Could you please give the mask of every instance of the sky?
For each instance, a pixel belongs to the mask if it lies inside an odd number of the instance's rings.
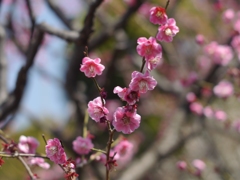
[[[54,36],[47,35],[45,36],[44,45],[39,50],[34,63],[29,72],[28,84],[25,90],[25,93],[21,103],[21,108],[15,119],[13,120],[12,127],[15,130],[20,130],[28,127],[31,116],[39,120],[46,120],[46,118],[56,121],[58,125],[63,126],[70,115],[71,107],[66,96],[63,85],[67,66],[67,61],[65,55],[66,42]],[[20,69],[25,62],[25,58],[21,55],[11,42],[6,40],[6,45],[5,49],[7,62],[8,62],[7,77],[7,86],[10,93],[14,89],[16,80],[17,74]],[[66,29],[66,28],[45,3],[43,6],[35,4],[34,9],[38,15],[36,19],[37,23],[45,22],[57,28]],[[75,15],[83,10],[84,8],[82,4],[76,3],[76,0],[68,0],[67,2],[69,6],[64,12],[70,17]],[[0,10],[0,24],[6,24],[6,15],[10,8],[4,3],[3,3]],[[25,20],[22,9],[14,10],[13,18],[16,18],[16,22],[26,21]],[[67,0],[59,0],[58,2],[63,8]],[[22,0],[17,0],[17,5],[22,6],[20,5],[26,1]],[[45,75],[40,72],[47,72],[45,74],[50,74],[50,77]],[[27,38],[23,37],[23,41]]]

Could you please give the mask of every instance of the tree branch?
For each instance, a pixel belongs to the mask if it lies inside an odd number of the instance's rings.
[[[65,25],[70,29],[72,29],[72,26],[70,20],[68,20],[62,12],[52,0],[46,0],[46,1],[48,5],[51,9],[60,19],[64,24]]]
[[[15,88],[4,103],[0,110],[0,121],[2,121],[11,113],[15,111],[18,107],[22,98],[27,81],[27,78],[28,72],[31,66],[33,65],[34,59],[40,46],[43,39],[43,37],[44,33],[42,31],[38,30],[36,30],[36,39],[32,39],[29,48],[27,52],[27,59],[26,63],[20,70],[18,74]]]

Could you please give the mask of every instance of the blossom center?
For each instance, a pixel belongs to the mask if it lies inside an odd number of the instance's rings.
[[[142,91],[142,89],[147,89],[147,82],[143,80],[139,82],[139,87]]]
[[[125,125],[129,124],[130,120],[130,118],[126,116],[125,115],[122,119],[124,123],[124,125]]]
[[[172,32],[170,28],[168,28],[165,30],[165,34],[168,36],[171,36],[172,34]]]
[[[156,13],[156,17],[160,17],[164,14],[163,13],[159,11]]]
[[[147,56],[149,54],[151,54],[152,50],[152,46],[150,44],[148,47],[147,45],[146,52]]]
[[[150,61],[150,63],[154,64],[158,64],[159,59],[155,57],[156,58],[152,58]]]
[[[53,146],[49,148],[51,153],[51,155],[52,155],[56,154],[57,150],[57,147],[55,146]]]
[[[93,74],[95,70],[95,68],[91,65],[89,68],[90,73]]]

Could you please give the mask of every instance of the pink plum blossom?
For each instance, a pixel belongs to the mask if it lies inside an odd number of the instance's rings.
[[[145,93],[149,90],[153,90],[157,84],[157,81],[151,76],[150,75],[148,71],[145,72],[145,74],[139,73],[141,72],[134,71],[132,74],[132,78],[130,83],[129,86],[132,91],[139,91],[139,93]]]
[[[176,164],[177,168],[180,170],[186,170],[187,166],[187,163],[184,161],[178,161]]]
[[[223,80],[217,84],[213,89],[214,94],[217,96],[221,98],[226,98],[232,95],[233,95],[234,91],[234,89],[232,83],[231,83],[227,81]]]
[[[194,161],[193,159],[192,165],[196,168],[196,172],[194,174],[197,176],[201,176],[202,172],[205,168],[206,166],[205,162],[203,162],[203,161],[199,159],[195,159]]]
[[[84,72],[85,76],[90,77],[88,78],[95,77],[97,75],[101,75],[103,70],[106,68],[101,64],[100,65],[101,60],[100,58],[92,59],[88,57],[84,57],[82,61],[82,63],[80,69],[81,72]]]
[[[122,88],[118,86],[116,87],[115,87],[113,92],[116,94],[118,94],[118,95],[122,100],[127,102],[130,105],[132,105],[137,104],[135,103],[139,101],[139,95],[138,91],[133,91],[129,88]]]
[[[100,122],[100,119],[107,115],[109,112],[107,108],[103,106],[105,105],[101,103],[103,103],[101,97],[98,97],[94,99],[95,100],[89,102],[88,105],[88,111],[89,115],[94,121],[99,122]]]
[[[150,10],[153,5],[147,2],[146,2],[142,4],[138,10],[138,13],[148,18],[149,16],[149,8]]]
[[[212,118],[214,116],[214,112],[212,108],[209,106],[205,107],[203,110],[203,114],[208,118]]]
[[[191,111],[192,112],[197,115],[202,115],[203,110],[203,106],[199,103],[198,102],[194,102],[192,103],[191,103],[189,107]]]
[[[188,102],[194,102],[196,100],[196,96],[193,92],[189,92],[188,94],[187,92],[186,98]]]
[[[234,30],[236,30],[239,34],[240,32],[240,18],[236,18],[238,19],[234,22],[234,26],[233,24]]]
[[[116,154],[116,159],[118,160],[118,164],[121,166],[125,165],[126,164],[130,161],[132,157],[134,152],[133,148],[133,144],[129,141],[125,139],[121,141],[120,140],[119,144],[118,144],[115,146],[113,151],[118,154]]]
[[[214,114],[214,116],[216,119],[217,120],[222,122],[227,120],[227,115],[224,111],[220,110],[216,110]]]
[[[154,57],[150,59],[146,60],[146,63],[147,69],[151,71],[152,70],[156,68],[157,66],[162,64],[163,63],[162,56],[157,55],[157,56]]]
[[[135,113],[129,112],[123,107],[118,107],[114,114],[114,118],[112,122],[113,125],[117,132],[123,132],[125,134],[129,134],[131,133],[140,126],[141,116]]]
[[[93,143],[92,143],[91,139],[87,138],[84,138],[80,136],[78,136],[73,142],[73,147],[74,151],[81,155],[85,155],[89,153],[93,147]]]
[[[185,87],[187,87],[191,85],[196,82],[198,78],[198,74],[195,72],[190,72],[187,77],[181,80],[181,84]]]
[[[137,48],[137,52],[140,56],[145,57],[146,60],[149,60],[156,57],[157,55],[160,59],[162,56],[162,49],[161,45],[157,43],[156,39],[153,37],[151,37],[148,39],[144,37],[139,37],[141,38],[138,38],[137,42],[138,44],[136,50]]]
[[[234,10],[232,9],[228,9],[223,12],[223,16],[222,17],[224,22],[227,23],[231,22],[234,18],[235,14]]]
[[[46,154],[49,159],[57,164],[62,164],[66,162],[67,161],[67,157],[65,152],[62,146],[60,141],[58,140],[60,139],[55,138],[54,139],[50,139],[47,141],[47,145],[45,146]]]
[[[46,163],[44,159],[39,157],[34,157],[36,158],[30,158],[30,160],[28,160],[28,164],[31,165],[36,165],[44,169],[49,169],[50,167],[50,166],[47,162]]]
[[[112,121],[113,119],[113,115],[116,109],[121,106],[121,101],[119,100],[107,100],[106,104],[106,108],[110,111],[109,112],[107,115],[107,120]],[[103,125],[107,125],[102,123],[101,123]]]
[[[166,12],[165,8],[159,7],[152,7],[150,10],[150,22],[152,22],[154,24],[163,25],[167,23],[168,17],[166,13]]]
[[[205,46],[204,49],[205,53],[212,59],[214,63],[220,65],[225,66],[229,64],[233,57],[233,53],[231,47],[226,45],[219,45],[217,42],[213,41]]]
[[[163,25],[158,28],[158,32],[156,38],[157,40],[161,41],[170,42],[172,41],[174,36],[179,32],[179,29],[177,25],[176,27],[176,23],[175,19],[171,18],[169,19],[168,19],[167,23]]]
[[[35,153],[37,148],[39,145],[39,144],[38,140],[33,137],[28,137],[21,135],[19,140],[18,147],[21,152],[28,153],[33,153],[33,154]]]
[[[198,34],[195,38],[195,39],[197,43],[197,44],[202,45],[203,45],[205,41],[205,37],[201,34]]]

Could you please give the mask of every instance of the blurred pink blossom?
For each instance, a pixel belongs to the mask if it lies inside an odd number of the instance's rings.
[[[33,154],[35,153],[37,148],[39,145],[39,141],[33,137],[28,136],[30,137],[28,137],[21,135],[19,140],[18,147],[21,152],[28,153],[33,153]]]
[[[157,81],[152,77],[148,71],[145,72],[145,74],[139,73],[141,72],[134,71],[132,74],[132,78],[130,83],[129,86],[132,91],[139,91],[139,93],[145,93],[149,90],[153,90],[157,84]]]
[[[155,56],[155,57],[148,60],[146,62],[147,69],[151,71],[151,70],[156,69],[157,66],[162,64],[163,63],[162,56],[157,56],[159,55]]]
[[[151,37],[148,39],[144,37],[139,37],[141,38],[138,38],[137,42],[138,44],[136,50],[137,48],[137,53],[141,56],[145,58],[147,60],[149,60],[156,57],[157,56],[162,57],[162,49],[161,45],[157,43],[156,39],[153,37]]]
[[[228,9],[224,11],[222,16],[223,20],[225,23],[229,23],[234,19],[235,13],[233,9]]]
[[[63,164],[67,161],[67,157],[65,152],[62,146],[60,141],[58,140],[60,139],[55,138],[54,139],[50,139],[47,141],[47,145],[45,147],[47,157],[52,161],[57,164]]]
[[[224,111],[220,110],[216,110],[214,114],[214,116],[216,119],[217,120],[222,122],[227,120],[227,115]]]
[[[113,120],[113,115],[116,109],[121,106],[121,104],[120,100],[107,100],[106,103],[106,107],[109,111],[109,113],[107,114],[107,118],[110,122],[111,121]]]
[[[195,72],[190,72],[187,77],[181,80],[181,84],[185,87],[187,87],[191,85],[197,81],[198,79],[198,74]]]
[[[194,102],[196,100],[196,96],[193,92],[189,92],[188,94],[187,92],[186,98],[188,102]]]
[[[233,28],[234,26],[234,30],[236,30],[239,34],[240,32],[240,19],[238,18],[234,23]]]
[[[210,106],[206,106],[203,110],[203,114],[208,118],[212,118],[214,116],[214,112],[212,108]]]
[[[84,138],[80,136],[78,136],[73,142],[73,147],[74,151],[81,155],[85,155],[89,153],[93,147],[93,143],[92,143],[91,139],[87,138]]]
[[[166,13],[165,8],[159,7],[152,7],[150,10],[150,22],[154,24],[163,25],[167,23],[168,17]]]
[[[150,14],[149,9],[151,9],[153,5],[147,2],[146,2],[142,4],[138,10],[139,13],[144,16],[148,18]]]
[[[44,159],[39,157],[34,157],[36,158],[31,158],[28,160],[28,164],[31,165],[36,165],[44,169],[49,169],[50,167],[51,166],[47,163],[46,163]]]
[[[112,122],[113,125],[117,132],[123,132],[125,134],[129,134],[133,132],[135,130],[140,126],[141,116],[139,115],[135,112],[134,113],[126,111],[126,108],[124,107],[118,107],[114,114],[114,118]]]
[[[202,172],[205,168],[206,166],[205,162],[203,162],[203,161],[199,159],[195,159],[194,161],[193,159],[192,165],[196,168],[196,172],[194,174],[197,176],[201,176]]]
[[[189,109],[190,107],[191,112],[192,112],[197,115],[202,115],[203,111],[203,107],[200,103],[196,102],[192,102],[194,103],[191,103]]]
[[[214,94],[217,96],[221,98],[226,98],[232,95],[233,95],[234,91],[234,89],[232,83],[231,83],[227,81],[223,80],[217,84],[213,89]]]
[[[119,166],[123,166],[127,164],[131,159],[133,155],[134,151],[133,148],[133,144],[129,141],[125,139],[121,141],[114,147],[113,151],[117,153],[116,156],[116,158],[119,160],[117,161]]]
[[[89,115],[94,121],[99,122],[100,122],[101,118],[105,117],[109,112],[107,108],[103,106],[105,105],[101,103],[103,103],[101,97],[98,97],[94,99],[95,100],[89,102],[88,105],[88,111]]]
[[[184,161],[178,161],[176,164],[177,168],[180,170],[185,170],[187,167],[187,163]]]
[[[213,60],[215,64],[218,64],[224,66],[228,65],[230,61],[231,61],[233,57],[233,53],[231,47],[226,45],[219,45],[217,42],[213,41],[205,46],[204,49],[205,53]]]
[[[114,89],[114,94],[118,94],[118,95],[122,100],[127,102],[130,105],[132,105],[137,104],[135,103],[139,101],[139,98],[140,96],[138,91],[133,91],[129,88],[122,88],[118,86],[117,85]]]
[[[202,34],[198,34],[195,38],[196,43],[200,45],[203,45],[205,42],[205,38]]]
[[[91,59],[88,57],[84,57],[82,61],[82,62],[81,66],[79,70],[82,72],[84,72],[85,76],[90,77],[88,78],[95,77],[97,75],[101,75],[103,70],[106,68],[101,64],[100,65],[101,60],[100,58],[92,59]]]
[[[158,32],[156,37],[157,39],[157,40],[161,41],[170,42],[172,41],[174,36],[179,32],[179,29],[177,25],[176,26],[176,22],[175,19],[171,18],[169,19],[168,19],[167,23],[163,25],[162,25],[158,28]]]

